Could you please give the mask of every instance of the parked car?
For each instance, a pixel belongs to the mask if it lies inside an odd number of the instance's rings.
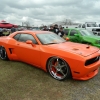
[[[96,22],[86,22],[82,24],[79,24],[78,28],[81,28],[86,29],[91,31],[95,34],[99,36],[100,34],[100,27],[98,26]]]
[[[94,33],[90,31],[85,29],[71,28],[66,28],[68,29],[64,29],[65,34],[66,36],[64,37],[67,37],[71,40],[69,41],[80,43],[87,44],[91,44],[89,45],[95,46],[100,48],[100,36],[97,36],[93,34]]]
[[[34,31],[28,30],[26,31],[17,31],[13,33],[8,36],[0,37],[0,58],[3,60],[13,60],[25,62],[32,65],[42,69],[47,72],[55,79],[60,81],[72,76],[73,79],[83,80],[87,80],[94,77],[98,72],[100,64],[100,62],[99,58],[100,52],[99,48],[94,47],[83,44],[75,43],[67,41],[60,37],[54,33],[46,31]]]

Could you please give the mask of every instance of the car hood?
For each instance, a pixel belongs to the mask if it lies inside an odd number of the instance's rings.
[[[70,42],[63,42],[65,43],[55,44],[48,45],[48,47],[53,48],[55,49],[64,51],[73,53],[81,55],[85,57],[90,55],[100,50],[99,49],[99,48],[94,47],[89,45],[82,44]]]

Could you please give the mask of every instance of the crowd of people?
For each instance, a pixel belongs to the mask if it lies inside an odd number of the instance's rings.
[[[46,26],[44,26],[42,30],[44,31],[48,31],[53,32],[60,36],[61,37],[65,36],[64,35],[64,27],[60,26],[62,25],[58,26],[56,23],[55,25],[51,25],[49,28]],[[18,31],[22,31],[15,28],[14,29],[14,25],[11,29],[1,28],[0,29],[0,36],[5,36],[4,32],[5,33],[6,32],[9,33],[5,35],[8,35],[18,30]],[[22,30],[26,30],[24,27]],[[28,30],[30,30],[29,28]],[[67,27],[66,26],[66,28],[67,28]]]
[[[46,26],[43,27],[43,31],[50,31],[55,33],[61,37],[65,36],[64,35],[64,27],[60,26],[59,27],[56,23],[55,25],[51,25],[49,28]]]
[[[11,29],[4,28],[0,28],[0,36],[6,36],[10,34],[11,33],[15,32],[16,31],[16,27],[15,29],[13,25]],[[5,35],[5,33],[6,33],[6,34]]]

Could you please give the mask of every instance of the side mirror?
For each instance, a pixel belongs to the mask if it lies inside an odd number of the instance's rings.
[[[67,41],[71,40],[67,37],[64,39]]]
[[[75,34],[73,35],[79,37],[79,34]]]
[[[31,40],[27,40],[26,43],[27,44],[32,44],[32,41]]]
[[[36,46],[31,40],[27,40],[26,43],[27,44],[31,44],[32,46]]]

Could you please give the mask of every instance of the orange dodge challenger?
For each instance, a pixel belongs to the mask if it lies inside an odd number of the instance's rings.
[[[20,61],[25,62],[32,65],[37,66],[37,67],[42,69],[49,73],[53,78],[60,81],[65,79],[69,77],[70,76],[72,76],[73,79],[82,80],[87,80],[97,75],[99,69],[100,63],[99,57],[100,53],[100,50],[97,48],[92,46],[70,42],[65,40],[54,33],[46,31],[36,31],[27,30],[23,31],[18,31],[13,33],[8,36],[6,36],[0,37],[0,58],[3,60],[8,60],[6,59]]]

